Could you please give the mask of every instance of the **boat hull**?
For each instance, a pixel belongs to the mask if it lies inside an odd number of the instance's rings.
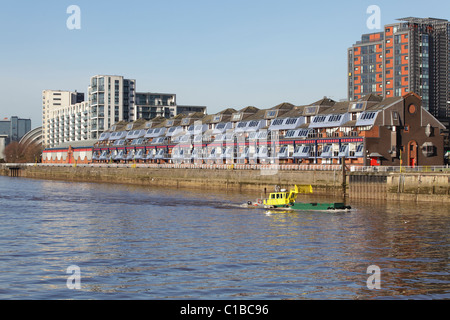
[[[295,203],[286,207],[280,206],[275,208],[288,208],[292,210],[305,210],[303,211],[310,210],[343,210],[350,209],[350,207],[345,205],[344,203]]]

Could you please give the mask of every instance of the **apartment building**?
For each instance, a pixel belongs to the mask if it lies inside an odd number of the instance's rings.
[[[147,92],[145,93],[136,93],[136,111],[137,119],[144,119],[149,120],[153,118],[160,117],[169,118],[175,116],[177,112],[176,98],[176,94],[157,93],[153,93]]]
[[[385,25],[382,32],[361,35],[361,39],[348,49],[348,100],[356,100],[371,93],[381,95],[387,98],[402,96],[409,92],[416,92],[422,99],[423,107],[436,117],[440,119],[450,118],[449,58],[450,24],[447,20],[430,18],[416,18],[410,17],[399,19],[397,23]]]
[[[122,76],[112,75],[97,75],[90,78],[90,85],[88,89],[89,100],[90,108],[89,117],[90,139],[97,139],[103,131],[110,127],[115,123],[121,121],[132,121],[136,120],[135,105],[135,99],[136,81],[131,79],[126,79]]]
[[[83,102],[84,100],[84,94],[76,91],[52,90],[44,90],[42,94],[42,124],[43,146],[52,146],[55,144],[51,141],[55,141],[54,133],[55,127],[55,115],[59,115],[61,112],[54,112],[66,107],[72,105]]]
[[[179,114],[195,111],[206,113],[206,106],[177,106],[175,94],[145,92],[141,93],[136,93],[136,80],[126,79],[122,76],[114,75],[95,75],[90,78],[88,89],[88,99],[84,102],[84,93],[58,90],[43,90],[43,141],[44,147],[51,148],[65,143],[99,139],[102,133],[107,131],[117,123],[122,122],[132,122],[142,118],[148,120],[158,117],[169,118]]]
[[[50,118],[48,122],[47,137],[49,138],[44,138],[46,142],[46,146],[55,146],[66,142],[90,140],[88,115],[90,108],[88,102],[84,101],[79,103],[53,109],[50,113]]]

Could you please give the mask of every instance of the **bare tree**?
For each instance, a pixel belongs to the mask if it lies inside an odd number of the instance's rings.
[[[17,142],[12,142],[6,147],[4,151],[5,157],[5,161],[8,163],[28,163],[41,162],[42,148],[40,144],[30,143],[32,144],[21,144]]]

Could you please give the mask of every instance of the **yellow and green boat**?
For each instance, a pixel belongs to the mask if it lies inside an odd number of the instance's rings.
[[[269,209],[278,209],[301,210],[347,210],[352,208],[340,202],[322,203],[312,202],[308,203],[304,202],[296,202],[297,196],[299,194],[309,194],[313,193],[312,185],[295,185],[295,188],[288,191],[285,189],[281,189],[277,187],[275,192],[269,194],[269,197],[266,199],[257,199],[256,203],[252,203],[250,200],[247,204],[250,206],[261,207]]]

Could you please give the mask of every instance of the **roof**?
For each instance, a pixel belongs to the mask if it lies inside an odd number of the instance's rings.
[[[286,112],[281,115],[280,115],[276,118],[298,118],[302,116],[303,114],[303,109],[298,107],[295,107],[291,110]]]
[[[142,118],[140,119],[139,119],[133,122],[133,126],[132,130],[146,129],[146,124],[148,121],[146,119]]]
[[[328,108],[321,108],[321,110],[319,110],[319,114],[339,114],[348,112],[349,104],[349,102],[338,102]]]
[[[324,97],[324,98],[315,102],[309,105],[312,106],[318,106],[316,105],[323,106],[331,106],[335,104],[336,102],[333,100],[326,97]]]
[[[108,130],[111,131],[123,131],[129,123],[129,122],[123,120],[118,122],[112,125],[115,126],[115,130]]]
[[[381,102],[383,99],[383,97],[378,95],[372,94],[372,93],[365,96],[364,96],[357,100],[358,101],[360,102],[365,101]]]
[[[260,120],[264,119],[266,110],[262,109],[263,110],[259,110],[253,114],[252,114],[248,116],[244,119],[242,119],[246,121],[253,120]]]
[[[87,140],[79,141],[65,142],[60,144],[56,146],[53,147],[55,148],[67,148],[70,146],[74,148],[83,147],[91,147],[96,143],[98,142],[98,139],[94,139],[96,140]]]

